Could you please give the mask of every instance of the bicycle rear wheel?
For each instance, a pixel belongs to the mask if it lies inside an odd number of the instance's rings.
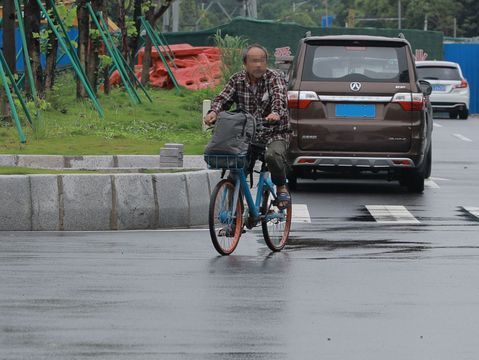
[[[284,247],[288,239],[291,226],[292,212],[291,200],[288,209],[280,210],[277,206],[268,189],[263,193],[262,212],[264,216],[261,224],[264,238],[267,245],[272,251],[281,251]]]
[[[234,251],[239,241],[242,231],[242,217],[243,207],[240,195],[235,205],[233,204],[234,198],[235,184],[230,179],[222,179],[215,187],[211,196],[209,210],[209,225],[211,240],[216,250],[222,255],[229,255]],[[235,210],[233,216],[233,208]]]

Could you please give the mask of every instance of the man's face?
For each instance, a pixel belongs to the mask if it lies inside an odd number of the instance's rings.
[[[251,76],[257,79],[261,78],[265,73],[267,69],[267,61],[265,52],[259,48],[251,48],[248,52],[246,57],[245,68],[247,73]]]

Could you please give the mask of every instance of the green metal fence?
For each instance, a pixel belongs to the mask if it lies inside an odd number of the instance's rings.
[[[272,51],[276,48],[289,46],[294,54],[298,46],[298,42],[309,30],[314,36],[329,35],[354,34],[395,37],[401,32],[411,44],[413,51],[416,49],[424,49],[429,55],[429,59],[435,59],[439,60],[443,58],[443,32],[402,29],[403,30],[391,29],[361,28],[336,28],[306,27],[293,23],[280,23],[272,21],[260,20],[254,20],[243,18],[235,18],[230,23],[214,28],[203,31],[195,32],[166,33],[165,36],[169,44],[189,43],[194,46],[201,46],[214,45],[214,36],[219,29],[222,34],[228,34],[232,36],[242,36],[246,38],[249,43],[260,43]]]

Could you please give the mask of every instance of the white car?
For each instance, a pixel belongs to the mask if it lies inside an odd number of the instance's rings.
[[[464,77],[461,70],[460,65],[454,62],[444,61],[416,61],[416,66],[418,78],[428,81],[432,87],[432,92],[430,96],[430,100],[434,111],[444,112],[448,112],[451,119],[455,119],[459,116],[460,119],[467,119],[469,114],[470,89],[467,81]]]

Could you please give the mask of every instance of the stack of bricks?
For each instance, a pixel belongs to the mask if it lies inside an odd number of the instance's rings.
[[[184,145],[182,144],[167,143],[164,147],[160,149],[160,168],[172,168],[183,167],[183,149]]]

